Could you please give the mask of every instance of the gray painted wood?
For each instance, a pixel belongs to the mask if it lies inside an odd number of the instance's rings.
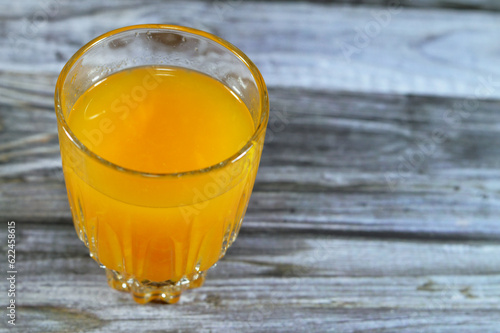
[[[34,64],[40,72],[50,73],[55,77],[67,59],[87,41],[107,31],[126,25],[155,22],[187,25],[212,32],[234,43],[249,55],[259,67],[270,86],[322,89],[361,92],[420,94],[444,96],[475,96],[474,92],[483,80],[491,79],[494,83],[485,97],[500,98],[500,64],[496,34],[500,29],[500,14],[484,11],[429,10],[404,7],[392,11],[385,6],[352,7],[337,3],[329,4],[266,2],[248,2],[233,0],[210,2],[168,2],[150,1],[135,7],[132,0],[124,3],[113,1],[109,2],[78,3],[55,0],[53,8],[48,6],[47,15],[37,14],[43,7],[14,5],[10,2],[0,2],[0,12],[9,13],[2,21],[2,30],[6,32],[0,40],[3,46],[0,50],[0,95],[12,100],[17,95],[10,82],[18,82],[19,75],[36,93],[44,96],[36,102],[51,105],[52,89],[44,88],[34,76],[29,74]]]
[[[446,8],[460,10],[479,10],[498,11],[500,8],[498,1],[492,0],[421,0],[417,1],[413,0],[400,0],[396,1],[390,0],[310,0],[310,2],[321,3],[329,3],[342,4],[348,6],[373,5],[374,6],[389,6],[397,4],[407,7],[432,8]]]
[[[102,270],[88,256],[70,224],[47,226],[29,223],[18,226],[19,262],[23,264],[19,274],[20,327],[30,332],[116,332],[157,331],[208,332],[212,331],[275,332],[391,332],[395,330],[403,332],[425,331],[440,332],[465,332],[480,329],[496,331],[500,312],[500,244],[496,242],[381,239],[374,237],[342,237],[302,233],[287,233],[243,230],[237,241],[215,268],[209,271],[207,282],[202,288],[185,292],[177,305],[135,305],[129,295],[108,289]]]
[[[389,24],[347,63],[335,42],[354,40],[356,27],[364,28],[373,18],[372,12],[388,9],[384,0],[313,2],[201,2],[125,1],[40,1],[1,2],[0,7],[0,221],[17,221],[18,327],[8,330],[3,318],[0,332],[416,332],[499,332],[500,304],[500,149],[496,143],[500,140],[500,76],[496,32],[500,25],[497,2],[468,0],[413,2],[392,17]],[[270,88],[272,114],[261,165],[251,202],[240,236],[216,268],[210,270],[204,287],[186,292],[177,305],[136,305],[129,295],[113,291],[106,284],[104,273],[87,253],[72,226],[61,169],[53,103],[54,83],[63,64],[81,45],[97,35],[118,26],[145,22],[180,23],[213,31],[242,48],[260,67]],[[49,15],[30,35],[25,29],[45,2]],[[0,277],[1,308],[5,299],[6,279]],[[0,239],[6,240],[6,227],[1,227]],[[2,253],[6,252],[6,242],[0,241]]]
[[[440,117],[457,99],[348,94],[272,89],[273,111],[269,138],[248,213],[239,238],[226,257],[209,275],[207,283],[203,288],[187,292],[179,305],[164,307],[156,305],[136,306],[128,295],[112,291],[107,287],[104,275],[79,241],[70,221],[60,167],[51,109],[13,111],[1,106],[0,114],[5,123],[20,124],[16,117],[36,114],[37,126],[5,127],[3,134],[12,139],[3,141],[2,180],[0,187],[0,215],[3,220],[14,219],[19,223],[20,300],[25,304],[19,309],[23,325],[32,332],[121,332],[166,330],[195,331],[239,330],[249,332],[333,331],[340,332],[368,331],[412,332],[416,326],[428,331],[453,332],[480,330],[494,331],[500,314],[499,293],[500,258],[498,176],[498,151],[490,144],[498,138],[496,101],[480,101],[477,111],[461,124],[449,128],[449,140],[440,145],[418,170],[410,170],[394,189],[386,182],[385,173],[391,170],[397,172],[398,155],[413,147],[445,122]]]
[[[449,110],[464,100],[412,96],[347,94],[285,89],[271,89],[272,113],[265,147],[255,189],[245,223],[249,227],[267,226],[279,229],[316,229],[334,232],[372,232],[430,234],[467,237],[499,237],[498,220],[500,213],[500,148],[494,144],[500,137],[498,101],[479,100],[475,109],[469,111],[458,108],[448,117]],[[70,218],[60,165],[54,111],[48,108],[17,108],[0,106],[0,117],[5,125],[0,137],[5,141],[0,147],[0,173],[3,183],[0,189],[0,216],[4,219],[13,218],[50,223]],[[443,142],[429,141],[435,131],[443,133]]]

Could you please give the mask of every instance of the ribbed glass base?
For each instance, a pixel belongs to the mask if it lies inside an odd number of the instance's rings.
[[[147,280],[139,281],[133,278],[130,278],[112,270],[105,268],[108,282],[111,287],[117,290],[131,293],[134,299],[137,303],[144,304],[150,302],[159,302],[171,304],[178,302],[183,291],[189,289],[197,288],[202,286],[207,272],[199,272],[190,279],[184,278],[177,282],[170,281],[154,282]]]

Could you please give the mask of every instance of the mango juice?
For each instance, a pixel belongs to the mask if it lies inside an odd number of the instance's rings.
[[[61,139],[63,166],[70,205],[76,229],[81,239],[87,244],[94,259],[125,281],[123,289],[129,289],[135,280],[143,284],[175,284],[192,281],[209,268],[222,256],[237,234],[246,209],[257,171],[262,143],[248,145],[255,130],[254,120],[246,106],[235,93],[219,81],[198,72],[176,67],[151,66],[133,68],[115,73],[95,83],[78,98],[67,118],[68,126],[84,148],[77,149],[71,141]],[[249,148],[241,159],[237,155],[247,144]],[[81,154],[81,149],[88,150],[88,154]],[[231,158],[231,162],[220,163]]]

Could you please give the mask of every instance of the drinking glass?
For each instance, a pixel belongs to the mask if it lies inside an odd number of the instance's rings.
[[[64,176],[73,220],[78,235],[88,248],[91,256],[105,269],[109,285],[118,290],[130,292],[138,303],[153,301],[174,303],[178,301],[183,290],[201,286],[205,279],[206,271],[218,261],[237,237],[251,194],[261,156],[269,113],[268,95],[264,81],[258,70],[245,54],[229,43],[212,34],[190,28],[170,25],[137,25],[114,30],[94,39],[77,51],[64,67],[58,79],[55,94],[55,105]],[[203,73],[226,85],[248,107],[254,126],[253,134],[241,149],[228,158],[203,169],[174,173],[151,173],[134,170],[108,160],[97,154],[74,134],[68,120],[71,112],[86,112],[74,107],[78,98],[97,82],[114,73],[140,66],[164,66],[179,67]],[[103,139],[108,124],[101,133],[93,133],[94,139]]]

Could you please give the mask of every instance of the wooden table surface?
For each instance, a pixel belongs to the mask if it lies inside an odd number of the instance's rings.
[[[500,332],[500,30],[500,3],[495,0],[402,1],[405,6],[390,6],[391,1],[377,0],[296,2],[292,1],[138,1],[0,0],[0,236],[2,253],[0,281],[1,332]],[[203,288],[185,292],[177,305],[138,305],[127,295],[108,288],[103,270],[92,260],[74,232],[62,176],[53,100],[54,84],[63,65],[75,51],[92,38],[117,27],[142,23],[169,23],[190,26],[213,32],[241,48],[260,68],[270,90],[271,114],[266,145],[249,209],[237,241],[209,275]],[[7,324],[7,221],[16,221],[16,327]]]

